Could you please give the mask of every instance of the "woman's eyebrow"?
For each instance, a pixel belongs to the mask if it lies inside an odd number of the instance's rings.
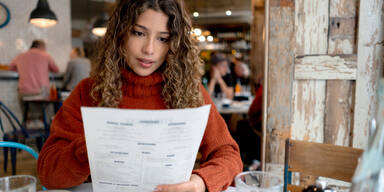
[[[138,27],[146,31],[150,31],[149,30],[148,28],[144,26],[139,24],[135,24],[135,27]],[[167,31],[162,31],[164,32],[159,32],[157,33],[168,35],[169,35],[171,34]]]

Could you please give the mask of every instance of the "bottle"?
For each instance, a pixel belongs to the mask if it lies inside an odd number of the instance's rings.
[[[376,117],[376,121],[371,121],[376,128],[375,132],[372,136],[372,139],[368,139],[371,141],[367,149],[365,150],[353,176],[351,192],[384,192],[384,79],[380,79],[378,83],[378,103]]]
[[[52,84],[50,88],[50,100],[56,100],[57,98],[57,90],[55,84]]]
[[[235,96],[239,96],[241,93],[241,86],[240,79],[237,79],[237,81],[235,87]]]

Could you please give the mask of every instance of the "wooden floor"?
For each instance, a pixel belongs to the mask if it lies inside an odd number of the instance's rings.
[[[19,175],[31,175],[37,178],[37,160],[33,158],[33,156],[27,152],[25,151],[18,151],[17,153],[16,168],[16,174]],[[4,172],[3,165],[4,167],[4,157],[3,150],[4,149],[0,148],[1,152],[0,153],[0,173],[1,177],[8,176],[12,175],[12,170],[10,156],[10,152],[8,155],[8,161],[7,172]],[[39,181],[38,180],[37,189],[37,190],[41,190],[41,185]]]

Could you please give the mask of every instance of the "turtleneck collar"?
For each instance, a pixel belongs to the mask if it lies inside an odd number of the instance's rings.
[[[161,72],[156,71],[150,75],[146,76],[140,76],[133,72],[133,71],[125,69],[122,69],[122,81],[123,85],[122,86],[123,96],[136,97],[143,97],[161,94],[163,86],[163,78]]]

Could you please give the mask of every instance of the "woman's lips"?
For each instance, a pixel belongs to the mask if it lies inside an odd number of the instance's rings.
[[[145,68],[150,68],[154,62],[155,61],[147,59],[139,58],[137,59],[141,66]]]

